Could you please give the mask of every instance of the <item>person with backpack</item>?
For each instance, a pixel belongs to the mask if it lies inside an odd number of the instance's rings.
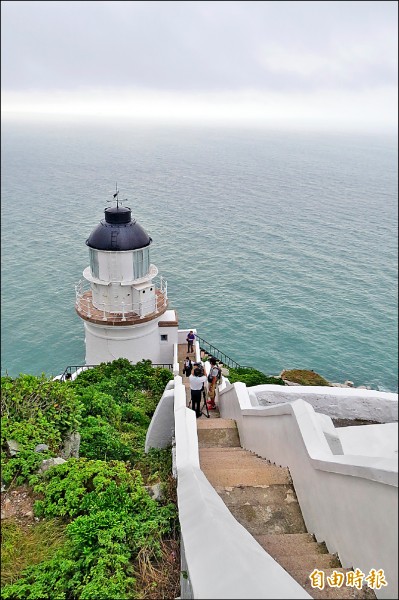
[[[183,374],[184,374],[188,377],[191,375],[193,364],[189,357],[187,356],[184,362],[183,367]]]
[[[208,401],[207,403],[208,409],[216,409],[215,399],[216,393],[216,387],[221,377],[221,369],[217,365],[217,360],[212,356],[209,360],[211,367],[208,376]]]

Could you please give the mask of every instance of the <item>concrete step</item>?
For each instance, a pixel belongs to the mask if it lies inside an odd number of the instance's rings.
[[[200,449],[200,460],[205,465],[213,463],[211,462],[219,461],[223,462],[223,466],[228,469],[232,466],[236,466],[239,464],[240,466],[247,465],[259,466],[264,465],[271,465],[271,463],[263,458],[257,456],[248,450],[243,450],[240,454],[228,452],[223,452],[223,450],[229,450],[229,448],[224,448],[221,446],[217,449],[210,447]]]
[[[234,455],[237,456],[241,454],[243,456],[255,456],[249,450],[245,450],[239,446],[230,447],[224,448],[221,446],[217,446],[213,448],[211,446],[208,448],[200,448],[200,456],[204,456],[205,458],[209,456],[213,456],[217,457],[225,455],[230,456]],[[265,461],[266,463],[269,461]]]
[[[205,418],[197,421],[197,430],[208,429],[222,429],[229,428],[237,430],[236,422],[232,419],[224,419],[220,418],[216,421],[211,421]]]
[[[200,453],[200,463],[202,468],[219,465],[226,469],[239,468],[243,468],[245,467],[250,468],[261,467],[265,465],[270,466],[266,461],[247,454],[230,454],[218,455],[212,454],[205,456]]]
[[[197,420],[197,431],[199,448],[210,447],[240,447],[240,442],[238,432],[235,422],[236,421],[218,418],[212,418],[208,419],[205,418]]]
[[[235,505],[229,506],[229,510],[239,523],[252,535],[276,534],[295,533],[306,533],[306,529],[301,512],[297,504],[282,507],[279,503],[268,505],[267,506],[246,504],[244,505]]]
[[[332,576],[334,572],[339,572],[345,575],[350,569],[337,568],[333,569],[317,569],[324,573],[325,583],[323,591],[321,589],[312,587],[309,577],[312,571],[304,570],[292,571],[290,574],[311,596],[315,600],[329,599],[334,600],[345,600],[349,599],[356,600],[375,599],[376,597],[373,589],[364,584],[360,590],[355,587],[347,586],[346,587],[344,579],[344,584],[340,587],[331,587],[328,582],[327,578]]]
[[[316,554],[300,555],[295,555],[287,556],[289,555],[279,556],[277,561],[285,570],[291,574],[300,570],[308,570],[308,574],[312,572],[314,569],[323,570],[328,570],[336,568],[342,568],[340,562],[337,557],[331,554],[322,554],[314,553]]]
[[[220,414],[218,410],[216,409],[209,409],[209,419],[208,418],[206,414],[206,408],[202,408],[203,414],[201,418],[197,420],[197,424],[201,422],[205,422],[208,420],[219,419],[220,419]],[[201,407],[202,407],[202,403],[201,402]]]
[[[289,475],[285,469],[268,465],[258,466],[251,468],[240,468],[239,466],[235,469],[224,469],[222,463],[216,465],[201,469],[213,487],[218,488],[245,486],[255,487],[260,486],[286,484],[290,483]]]
[[[187,350],[187,343],[183,343],[185,344],[178,344],[178,359],[179,363],[180,361],[184,362],[185,359],[188,355],[192,362],[196,361],[195,360],[195,353],[188,353]]]
[[[255,535],[254,537],[258,542],[271,556],[277,560],[281,556],[287,555],[291,556],[296,555],[323,554],[327,554],[328,552],[325,542],[321,543],[316,542],[313,536],[308,533],[298,533],[300,534],[266,535]]]
[[[246,505],[260,505],[267,506],[273,504],[280,504],[281,506],[290,505],[295,505],[299,511],[299,505],[293,487],[288,483],[283,484],[255,486],[231,487],[216,487],[215,489],[228,507]]]

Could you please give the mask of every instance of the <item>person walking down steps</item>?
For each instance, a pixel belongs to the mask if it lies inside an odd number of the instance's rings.
[[[196,413],[197,418],[201,417],[201,409],[200,407],[202,391],[204,385],[207,380],[206,376],[202,374],[201,368],[196,367],[194,370],[194,374],[190,375],[189,377],[191,396],[191,407]]]
[[[184,362],[183,367],[183,374],[185,374],[187,378],[188,377],[190,376],[192,372],[193,364],[190,358],[187,356]]]
[[[191,329],[187,336],[186,341],[187,339],[188,348],[187,352],[190,353],[191,353],[194,351],[193,346],[193,344],[195,340],[195,335]]]
[[[207,403],[208,409],[216,409],[215,399],[216,393],[216,387],[218,383],[218,379],[220,378],[220,370],[214,357],[211,357],[209,360],[211,367],[207,378],[208,382],[208,399]]]

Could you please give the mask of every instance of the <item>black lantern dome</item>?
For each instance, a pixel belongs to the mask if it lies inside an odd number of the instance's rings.
[[[140,249],[148,246],[153,242],[151,238],[137,221],[131,217],[131,209],[128,207],[117,206],[104,209],[105,216],[105,220],[101,220],[100,224],[93,230],[86,242],[89,247],[99,250],[112,251],[124,251]]]

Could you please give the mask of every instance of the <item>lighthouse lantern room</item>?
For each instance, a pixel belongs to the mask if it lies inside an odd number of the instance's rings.
[[[76,287],[76,310],[85,326],[86,364],[93,365],[123,357],[134,363],[147,358],[154,364],[173,364],[173,347],[178,338],[178,324],[176,312],[168,309],[167,286],[166,280],[158,275],[158,268],[150,262],[150,247],[152,240],[136,219],[132,219],[131,209],[120,205],[117,199],[117,205],[104,209],[105,217],[92,232],[86,242],[89,249],[90,265],[83,272],[83,278]]]

